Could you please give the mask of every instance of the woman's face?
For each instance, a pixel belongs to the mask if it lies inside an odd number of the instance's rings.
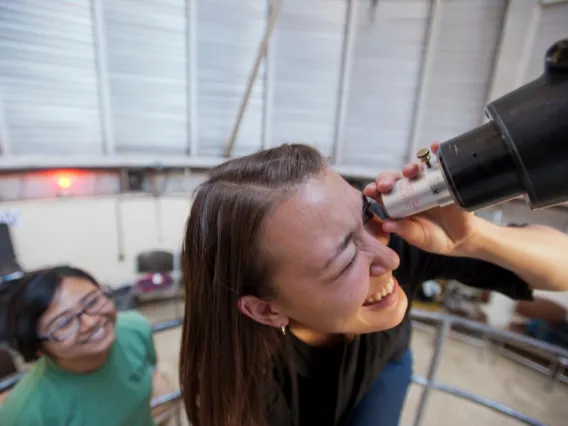
[[[322,177],[312,179],[300,188],[294,196],[282,202],[265,221],[263,245],[275,267],[272,283],[275,287],[277,295],[270,303],[271,309],[288,318],[291,327],[318,333],[362,334],[393,328],[403,320],[408,304],[407,297],[394,278],[391,272],[399,266],[399,256],[387,246],[389,235],[382,230],[379,218],[375,218],[365,222],[365,213],[362,193],[354,188],[335,172],[328,168]]]
[[[65,360],[75,360],[100,355],[109,349],[114,342],[115,338],[114,326],[116,319],[116,309],[114,303],[103,294],[100,289],[88,280],[75,277],[65,277],[61,284],[46,312],[41,316],[38,326],[38,335],[43,336],[51,335],[61,342],[50,339],[44,341],[43,347],[46,353],[58,359]],[[81,316],[77,317],[78,312],[84,312]]]

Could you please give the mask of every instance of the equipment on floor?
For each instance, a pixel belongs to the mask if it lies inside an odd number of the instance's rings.
[[[156,250],[140,253],[137,257],[137,271],[140,275],[134,284],[135,294],[139,299],[156,298],[171,296],[177,290],[172,275],[174,268],[174,256],[172,252]]]
[[[455,203],[465,210],[471,212],[523,195],[531,209],[545,208],[568,200],[568,38],[557,42],[547,50],[545,57],[544,73],[533,81],[486,105],[487,123],[441,144],[435,160],[428,149],[421,149],[416,156],[425,164],[424,170],[414,179],[402,179],[396,182],[392,191],[382,196],[382,204],[375,207],[383,218],[403,218],[436,207]]]

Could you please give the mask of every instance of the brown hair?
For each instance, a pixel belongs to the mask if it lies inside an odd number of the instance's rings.
[[[305,145],[288,144],[229,161],[213,169],[208,180],[197,189],[187,223],[182,255],[183,275],[186,298],[180,361],[180,381],[185,406],[189,419],[194,426],[256,426],[265,424],[266,394],[274,363],[274,357],[281,354],[281,335],[280,330],[260,324],[242,314],[238,308],[238,299],[246,294],[265,299],[274,297],[275,293],[269,282],[269,265],[262,253],[260,239],[264,217],[285,197],[292,194],[297,187],[312,177],[319,175],[326,168],[326,161],[318,151]]]

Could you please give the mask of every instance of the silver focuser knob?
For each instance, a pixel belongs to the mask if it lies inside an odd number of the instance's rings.
[[[442,207],[451,204],[455,202],[449,189],[439,164],[431,159],[430,154],[428,150],[420,150],[417,156],[426,166],[415,179],[408,179],[404,178],[396,181],[391,192],[387,194],[382,194],[382,204],[388,216],[394,219],[398,219],[410,216],[430,209],[436,207]]]

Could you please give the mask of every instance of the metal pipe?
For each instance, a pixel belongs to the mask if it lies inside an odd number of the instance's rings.
[[[350,79],[352,64],[353,50],[355,39],[357,24],[358,0],[348,0],[346,7],[346,16],[344,28],[342,51],[340,65],[340,72],[337,97],[335,119],[333,142],[333,160],[334,164],[340,164],[345,139],[344,135],[348,96],[349,96]]]
[[[0,171],[27,172],[38,170],[61,169],[67,168],[89,170],[98,170],[127,168],[142,169],[184,169],[191,168],[203,170],[214,167],[226,161],[226,158],[218,157],[190,157],[186,156],[168,157],[163,157],[158,160],[152,157],[122,156],[111,157],[75,156],[55,156],[51,157],[23,156],[13,156],[9,159],[0,156]],[[332,168],[342,175],[355,178],[374,179],[377,175],[377,168],[351,166],[332,166]],[[388,167],[388,163],[381,163],[376,167]]]
[[[526,415],[516,410],[494,401],[471,393],[452,386],[435,382],[429,382],[426,378],[418,376],[413,376],[413,383],[430,388],[465,399],[488,408],[529,425],[536,426],[546,426],[545,424]]]
[[[6,157],[12,155],[12,146],[10,134],[6,117],[5,113],[4,104],[3,100],[0,97],[0,155]]]
[[[419,140],[419,133],[422,127],[424,116],[425,103],[427,99],[427,90],[430,82],[434,60],[434,48],[437,42],[439,36],[443,6],[443,0],[431,0],[429,15],[425,36],[425,44],[419,69],[418,78],[419,78],[416,91],[414,107],[410,127],[410,132],[408,142],[407,160],[415,160],[415,153],[417,149]]]
[[[237,139],[239,130],[243,120],[254,85],[256,81],[261,62],[265,54],[269,40],[275,27],[282,5],[283,0],[272,0],[274,6],[269,17],[265,33],[258,50],[256,58],[251,71],[244,95],[242,99],[234,126],[232,132],[224,150],[225,157],[230,157]]]
[[[181,392],[179,391],[175,391],[170,393],[156,397],[151,400],[151,408],[153,408],[181,398]]]
[[[128,189],[128,175],[126,170],[122,169],[120,172],[120,177],[119,192],[115,199],[114,205],[115,223],[116,227],[117,249],[117,257],[119,262],[123,262],[125,259],[124,229],[122,219],[122,203],[124,198],[124,194]]]
[[[435,350],[430,363],[427,379],[427,383],[434,383],[434,380],[439,367],[442,349],[447,335],[450,329],[450,319],[443,319],[439,327],[436,342]],[[414,425],[419,426],[422,422],[427,405],[430,391],[430,386],[426,386],[423,390],[416,415]]]
[[[487,325],[463,318],[435,312],[430,312],[418,310],[412,310],[411,317],[414,319],[441,321],[447,320],[452,324],[460,325],[467,328],[494,336],[498,336],[507,340],[523,343],[561,357],[568,358],[568,350],[536,339],[506,330],[501,330],[495,329]]]
[[[0,393],[1,393],[13,387],[24,375],[24,373],[14,373],[0,380]]]
[[[111,109],[111,103],[108,72],[106,40],[106,33],[104,21],[103,7],[100,0],[91,0],[91,10],[93,22],[94,44],[96,64],[98,93],[103,147],[103,153],[108,156],[115,154],[115,148],[114,133]]]
[[[159,333],[157,332],[167,331],[171,329],[179,327],[183,324],[183,320],[178,318],[178,319],[169,320],[167,321],[159,322],[152,324],[151,328],[153,333]]]
[[[264,149],[269,148],[271,144],[272,134],[273,114],[272,116],[274,97],[274,90],[273,88],[274,82],[275,57],[274,53],[276,42],[277,31],[276,27],[271,37],[268,42],[264,57],[264,66],[265,64],[264,77],[263,104],[262,127],[262,133],[261,148]],[[274,6],[272,0],[267,0],[267,26],[272,14],[275,13]]]
[[[198,106],[197,97],[197,37],[196,33],[197,25],[197,4],[196,0],[186,0],[186,74],[187,96],[186,102],[187,104],[187,135],[188,139],[187,154],[193,157],[198,156],[198,117],[197,110]]]

